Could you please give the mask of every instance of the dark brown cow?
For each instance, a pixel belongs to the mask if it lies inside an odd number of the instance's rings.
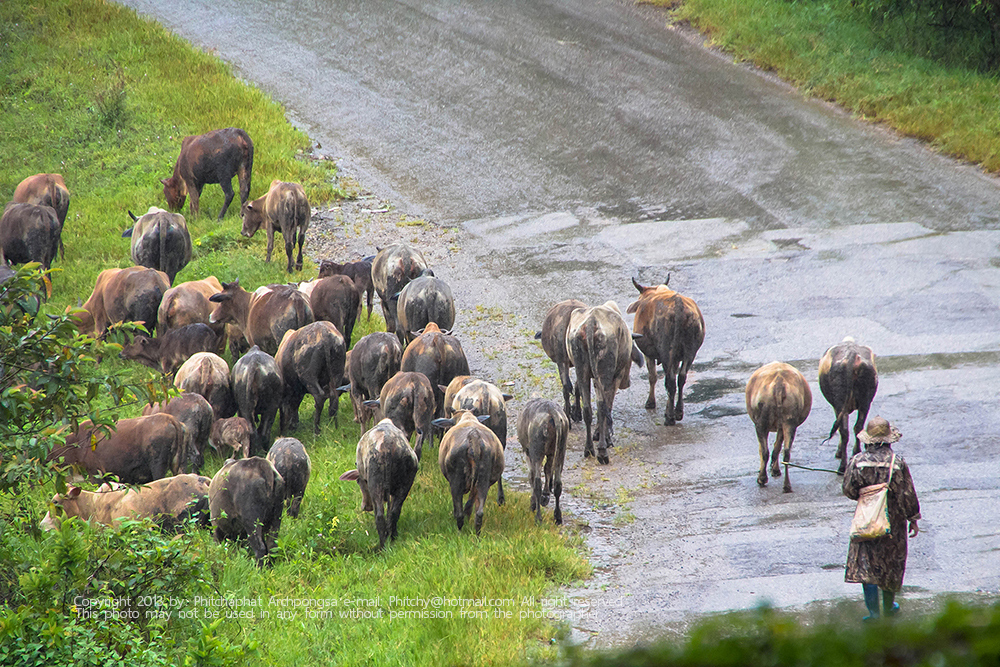
[[[291,183],[273,180],[268,191],[264,196],[244,204],[241,211],[243,222],[242,233],[244,237],[251,238],[261,226],[264,226],[267,237],[266,261],[270,262],[274,245],[274,235],[277,231],[283,236],[287,260],[287,272],[292,272],[294,248],[297,233],[298,253],[295,263],[295,270],[302,270],[303,262],[303,245],[311,216],[311,209],[302,186],[296,183]]]
[[[569,424],[566,413],[553,401],[536,397],[528,402],[519,416],[517,426],[518,438],[526,456],[531,490],[531,510],[536,512],[536,522],[541,523],[542,507],[548,505],[550,492],[555,498],[554,520],[557,525],[562,523],[560,500],[562,489],[561,476],[564,465]]]
[[[189,439],[185,426],[173,416],[165,414],[119,420],[110,436],[88,421],[66,439],[66,446],[54,449],[48,457],[50,461],[62,459],[66,465],[78,465],[91,476],[116,475],[121,482],[128,484],[143,484],[165,477],[167,472],[181,473],[187,458],[186,445]]]
[[[294,518],[298,516],[302,500],[311,475],[311,460],[303,444],[295,438],[280,438],[274,442],[266,457],[281,475],[285,483],[285,498],[287,502],[287,513]]]
[[[771,463],[771,477],[780,477],[779,457],[783,444],[785,469],[783,491],[787,493],[792,491],[789,479],[788,464],[796,430],[807,418],[811,409],[812,395],[808,383],[800,372],[789,364],[774,361],[756,370],[751,376],[746,387],[746,409],[755,426],[759,447],[761,463],[757,483],[762,486],[767,485],[768,434],[775,431],[776,435]]]
[[[121,235],[131,238],[130,254],[135,264],[163,271],[167,274],[171,284],[179,271],[190,262],[192,254],[192,244],[184,216],[155,207],[150,207],[147,213],[138,218],[129,211],[134,224]]]
[[[383,387],[379,399],[367,402],[370,408],[376,405],[380,408],[383,418],[390,419],[406,436],[407,442],[415,431],[417,435],[414,450],[419,461],[421,457],[424,442],[432,442],[432,423],[436,410],[433,387],[423,373],[397,372]]]
[[[469,375],[469,365],[459,340],[446,332],[442,332],[436,324],[432,322],[426,326],[423,333],[413,340],[404,352],[401,361],[400,370],[420,372],[427,376],[434,389],[438,415],[443,413],[444,393],[441,387],[447,387],[454,377],[460,375]]]
[[[585,458],[594,455],[594,447],[592,435],[591,380],[597,393],[597,426],[598,438],[597,459],[600,464],[609,464],[607,448],[611,446],[612,418],[611,411],[617,390],[628,388],[630,384],[630,364],[633,359],[631,337],[617,305],[612,300],[603,305],[583,310],[574,310],[571,314],[566,336],[568,353],[576,371],[578,388],[583,400],[583,414],[586,430]]]
[[[236,413],[236,405],[232,390],[229,367],[225,360],[211,352],[200,352],[193,355],[178,368],[173,384],[182,392],[194,392],[204,397],[212,407],[216,419],[228,418]]]
[[[144,407],[143,412],[144,416],[163,413],[172,415],[185,425],[189,436],[187,465],[189,470],[195,472],[199,471],[204,462],[204,453],[209,443],[209,438],[214,419],[214,412],[212,407],[204,397],[199,394],[189,392],[185,392],[172,398],[164,404],[158,402]]]
[[[463,383],[454,394],[450,407],[452,414],[463,410],[471,412],[478,417],[485,415],[488,419],[482,423],[493,431],[504,450],[506,449],[507,433],[507,424],[506,401],[513,398],[510,394],[505,394],[497,387],[491,383],[478,379]],[[504,504],[505,497],[501,478],[498,482],[498,504]]]
[[[633,278],[632,283],[640,293],[639,299],[627,308],[627,313],[635,313],[634,328],[634,338],[639,349],[645,356],[649,372],[649,395],[645,405],[646,409],[655,409],[656,364],[661,362],[664,373],[664,385],[667,392],[667,404],[664,417],[666,425],[672,425],[683,419],[683,388],[690,368],[697,352],[704,340],[705,324],[701,311],[692,299],[681,295],[667,287],[667,282],[658,286],[642,286]]]
[[[226,195],[218,217],[219,221],[223,218],[234,196],[232,178],[238,176],[241,206],[247,201],[251,187],[254,148],[251,139],[241,128],[226,128],[183,138],[181,150],[170,178],[161,180],[164,186],[164,193],[169,210],[178,211],[183,208],[186,196],[190,196],[190,216],[195,220],[199,213],[199,199],[204,184],[219,183]]]
[[[397,299],[396,322],[396,333],[403,345],[407,345],[428,323],[433,322],[446,331],[453,327],[455,319],[455,310],[454,299],[451,288],[442,280],[438,278],[428,269],[420,276],[407,283],[400,292]]]
[[[268,354],[275,354],[286,331],[298,329],[314,321],[314,315],[306,297],[295,288],[282,285],[270,286],[252,294],[240,287],[238,279],[230,283],[222,283],[223,291],[210,297],[210,301],[218,304],[210,317],[210,323],[233,323],[240,329],[249,345],[255,345]]]
[[[574,388],[570,372],[572,364],[566,345],[566,331],[571,313],[578,309],[587,309],[586,303],[576,299],[569,299],[557,303],[548,310],[544,319],[542,329],[535,337],[541,341],[542,349],[557,367],[562,387],[564,399],[565,413],[575,421],[582,420],[580,388]],[[576,397],[572,406],[570,399],[571,395]]]
[[[386,323],[386,330],[392,332],[396,331],[396,315],[397,305],[395,297],[409,281],[419,276],[429,266],[420,252],[405,244],[395,244],[379,250],[372,263],[372,278],[375,289],[380,299]]]
[[[374,511],[380,551],[388,540],[395,540],[398,533],[397,528],[402,506],[416,477],[419,463],[404,434],[388,419],[384,419],[360,438],[356,452],[356,468],[341,475],[340,480],[357,480],[362,492],[362,511]],[[389,502],[388,519],[385,510],[385,502]]]
[[[274,422],[282,402],[283,383],[280,370],[274,358],[255,345],[233,365],[231,373],[232,387],[238,414],[249,422],[254,429],[254,435],[251,440],[251,453],[266,452]]]
[[[260,565],[275,546],[280,526],[285,496],[285,482],[271,462],[262,457],[254,457],[237,460],[229,459],[212,479],[209,491],[210,514],[216,540],[248,538],[249,546]]]
[[[850,414],[856,410],[858,414],[853,431],[855,438],[853,453],[857,454],[860,450],[859,432],[864,428],[870,408],[878,387],[878,375],[874,353],[870,347],[858,345],[852,337],[846,337],[841,343],[828,349],[821,359],[819,367],[819,386],[825,398],[835,410],[835,419],[827,441],[839,430],[841,439],[835,456],[840,459],[839,473],[844,474],[848,458],[846,448],[849,439],[848,430]]]
[[[198,352],[217,352],[219,345],[218,336],[207,324],[197,323],[187,325],[178,329],[173,329],[160,336],[153,338],[137,334],[132,342],[124,345],[120,355],[122,359],[135,360],[149,367],[160,370],[167,375],[172,375],[185,361]]]
[[[327,260],[321,260],[319,267],[319,278],[335,275],[345,275],[352,279],[359,293],[365,296],[367,307],[367,318],[370,322],[372,309],[374,288],[372,277],[372,263],[374,255],[355,262],[347,263],[338,263]]]
[[[345,343],[349,348],[360,306],[360,294],[352,280],[345,275],[333,275],[299,286],[300,292],[308,290],[309,300],[315,319],[330,322],[344,335]]]
[[[368,422],[372,417],[372,408],[364,406],[364,402],[378,399],[386,382],[399,371],[402,354],[402,349],[395,335],[387,332],[375,332],[365,336],[358,341],[351,352],[347,367],[350,394],[356,422],[361,424],[362,431],[366,430]]]
[[[64,258],[64,250],[61,233],[64,228],[70,202],[70,194],[61,174],[53,173],[43,173],[25,178],[16,188],[11,201],[18,203],[26,203],[52,207],[56,212],[60,227],[59,253],[61,258]]]
[[[331,322],[317,321],[294,331],[286,332],[275,357],[283,382],[281,409],[280,432],[284,434],[297,428],[299,407],[306,393],[312,396],[315,403],[314,432],[318,434],[323,407],[327,400],[331,401],[330,408],[335,426],[339,399],[338,388],[343,380],[346,354],[344,337]]]
[[[0,219],[0,249],[6,260],[14,264],[37,262],[45,269],[49,269],[56,256],[60,243],[61,227],[55,210],[48,206],[12,202],[7,204]]]
[[[485,504],[490,486],[501,481],[504,464],[504,451],[495,434],[481,423],[470,411],[458,411],[452,419],[441,418],[434,421],[436,426],[451,426],[442,439],[439,451],[439,467],[444,477],[448,480],[453,503],[453,514],[459,530],[475,509],[475,528],[477,536],[481,529]],[[467,493],[469,497],[463,511],[462,500]]]
[[[229,454],[231,449],[234,457],[238,452],[244,458],[249,458],[251,441],[253,434],[253,429],[248,421],[241,417],[235,416],[230,418],[218,419],[212,424],[210,435],[210,444],[218,451],[224,454]]]
[[[122,269],[115,268],[103,270],[99,275],[92,294],[83,305],[84,313],[80,318],[79,327],[82,332],[103,335],[111,323],[135,321],[141,323],[151,334],[155,329],[157,313],[163,295],[169,288],[169,279],[165,273],[145,267],[135,266]]]

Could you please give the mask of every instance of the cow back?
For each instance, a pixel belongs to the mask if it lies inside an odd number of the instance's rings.
[[[11,201],[19,203],[26,203],[52,207],[56,212],[60,227],[64,226],[70,201],[70,194],[62,176],[56,173],[42,173],[25,178],[16,188]]]
[[[304,295],[296,289],[285,286],[281,286],[270,290],[251,301],[247,319],[247,327],[245,333],[251,345],[256,345],[263,351],[270,355],[275,354],[286,331],[298,329],[314,321],[314,314]]]
[[[49,268],[58,251],[61,227],[55,210],[49,206],[21,203],[8,203],[0,219],[0,248],[7,261],[16,264],[39,262],[45,269]]]

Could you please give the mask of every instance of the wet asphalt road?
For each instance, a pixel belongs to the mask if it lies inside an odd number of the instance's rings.
[[[419,2],[209,0],[128,0],[124,2],[233,64],[237,72],[286,105],[290,117],[363,183],[409,214],[468,233],[460,251],[438,266],[468,317],[456,329],[477,343],[467,346],[475,373],[514,385],[521,399],[549,372],[528,340],[550,304],[571,296],[595,304],[614,298],[623,309],[635,298],[630,276],[646,283],[663,281],[699,302],[708,330],[689,381],[687,414],[680,426],[663,427],[664,389],[657,385],[658,411],[645,412],[646,370],[632,369],[632,388],[618,395],[614,410],[618,446],[606,468],[581,460],[580,428],[573,430],[566,478],[575,495],[567,505],[582,522],[598,570],[594,580],[571,592],[573,627],[594,645],[633,641],[699,614],[750,607],[764,600],[791,610],[855,599],[861,615],[860,587],[842,583],[851,503],[841,496],[837,476],[793,469],[793,494],[782,494],[780,483],[757,487],[757,444],[744,409],[743,386],[755,367],[779,358],[804,371],[814,391],[813,413],[798,432],[791,460],[812,467],[835,468],[834,444],[821,444],[834,419],[816,384],[816,366],[825,349],[850,334],[877,353],[881,384],[871,413],[888,417],[905,435],[896,448],[911,467],[923,510],[922,533],[912,541],[902,604],[951,592],[1000,596],[1000,193],[998,181],[881,129],[864,124],[750,69],[734,64],[667,26],[662,12],[611,0]],[[541,390],[555,399],[558,384],[547,376]],[[520,454],[507,450],[517,476]],[[489,319],[499,309],[517,317]]]

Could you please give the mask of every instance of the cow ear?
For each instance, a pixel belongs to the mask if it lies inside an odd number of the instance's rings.
[[[455,424],[455,418],[439,418],[432,421],[432,426],[442,430],[453,427]]]
[[[358,470],[354,469],[342,474],[339,479],[343,481],[354,481],[358,480],[359,476]]]
[[[503,393],[502,396],[505,402],[513,399],[514,397],[513,395],[505,393]]]
[[[82,490],[80,487],[70,486],[66,495],[66,497],[70,499],[74,499],[78,497]]]
[[[123,238],[127,238],[132,237],[133,233],[134,227],[130,227],[123,232],[122,235]]]
[[[635,313],[638,308],[640,302],[638,301],[632,303],[628,306],[626,310],[626,314],[630,314]]]
[[[160,181],[164,186],[168,186],[169,184],[169,179],[160,179]]]
[[[481,423],[485,423],[490,420],[490,415],[477,415],[476,417],[479,422]]]

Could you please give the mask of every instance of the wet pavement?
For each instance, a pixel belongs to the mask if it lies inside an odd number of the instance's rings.
[[[527,2],[377,2],[225,0],[129,0],[125,3],[233,64],[235,71],[287,106],[289,116],[348,172],[401,213],[456,230],[435,248],[437,274],[452,284],[460,311],[457,325],[475,373],[514,389],[513,413],[532,392],[558,398],[558,381],[532,337],[550,304],[571,296],[596,305],[612,298],[624,309],[636,296],[630,277],[645,284],[663,281],[699,302],[708,332],[688,381],[686,416],[677,426],[663,426],[664,385],[657,383],[658,410],[644,410],[648,370],[632,369],[632,388],[618,394],[613,412],[617,444],[608,467],[582,460],[581,427],[573,430],[565,480],[573,496],[566,503],[592,551],[596,577],[571,591],[575,637],[596,646],[637,641],[703,613],[752,607],[764,601],[788,610],[854,601],[862,614],[860,587],[842,582],[852,504],[840,494],[838,476],[793,469],[791,495],[777,483],[757,487],[758,447],[744,406],[743,387],[753,369],[778,358],[802,369],[814,392],[812,415],[798,430],[791,461],[808,467],[835,468],[834,443],[823,443],[834,419],[816,384],[818,359],[847,334],[876,351],[881,380],[872,413],[889,418],[905,435],[896,448],[911,467],[924,518],[910,547],[903,606],[951,592],[996,599],[1000,593],[1000,185],[997,180],[878,127],[869,126],[705,48],[683,30],[669,29],[662,11],[612,0]],[[512,481],[524,472],[517,445],[507,449]],[[331,217],[325,230],[343,236],[347,225]],[[411,240],[407,227],[396,227],[400,240]]]

